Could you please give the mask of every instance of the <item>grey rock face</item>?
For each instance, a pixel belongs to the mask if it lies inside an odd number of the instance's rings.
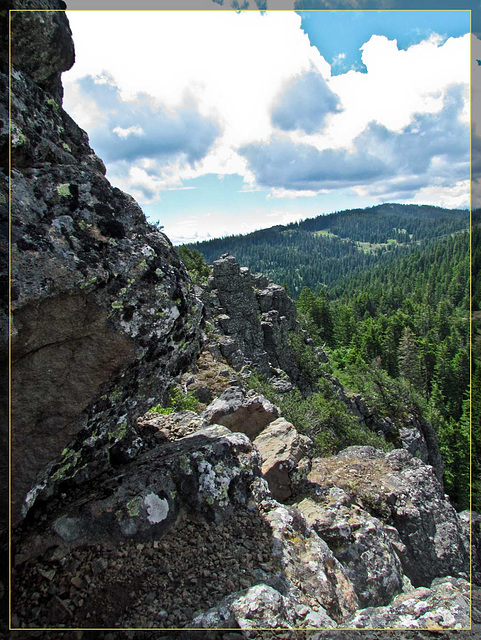
[[[481,515],[475,512],[464,511],[458,514],[463,528],[463,532],[466,548],[469,548],[470,542],[470,532],[471,534],[471,564],[472,573],[471,575],[473,583],[477,585],[481,585]]]
[[[173,378],[186,368],[199,350],[202,303],[196,298],[187,273],[168,239],[145,221],[142,211],[132,198],[111,186],[104,176],[106,170],[89,145],[87,136],[61,108],[60,72],[73,63],[73,45],[64,13],[33,12],[15,14],[13,25],[12,122],[12,278],[13,336],[13,491],[15,519],[19,517],[21,503],[39,471],[60,453],[79,430],[115,429],[120,418],[128,424],[165,396]],[[14,4],[18,8],[52,8],[52,3],[40,1]],[[4,78],[3,90],[9,85]]]
[[[13,14],[12,25],[12,46],[13,62],[16,69],[21,70],[60,103],[63,96],[63,90],[60,79],[61,72],[68,70],[72,67],[75,57],[71,31],[65,14],[61,10],[66,8],[65,3],[60,0],[15,0],[9,4],[14,9],[49,9],[54,11],[30,12],[19,12]]]
[[[254,443],[262,456],[262,473],[268,483],[273,498],[282,502],[290,497],[292,493],[290,474],[302,458],[307,455],[312,446],[312,441],[306,436],[300,435],[291,423],[287,422],[283,417],[272,422],[255,438]]]
[[[283,371],[293,380],[297,380],[300,375],[289,345],[289,333],[297,327],[295,304],[287,295],[283,287],[275,284],[263,275],[254,275],[245,267],[240,267],[233,256],[225,255],[213,263],[213,274],[208,287],[208,294],[205,300],[209,315],[221,337],[218,341],[218,347],[222,356],[234,367],[239,369],[248,364],[252,364],[262,373],[268,377],[279,375]]]
[[[360,628],[413,629],[461,629],[470,627],[469,583],[465,580],[447,577],[433,581],[430,588],[419,588],[409,593],[397,596],[389,606],[376,608],[370,608],[359,611],[348,623],[349,626]]]
[[[238,431],[245,434],[252,439],[256,438],[262,430],[279,416],[279,409],[263,396],[252,391],[247,393],[239,387],[230,387],[211,403],[202,414],[202,420],[207,424],[218,424],[223,425],[234,431]]]
[[[427,586],[434,578],[448,575],[467,576],[468,566],[468,554],[463,535],[463,529],[459,518],[430,467],[404,450],[398,449],[386,454],[371,447],[350,447],[334,457],[314,460],[308,479],[313,483],[311,491],[327,492],[331,486],[343,489],[353,502],[396,530],[395,537],[391,539],[395,549],[398,545],[404,572],[416,586]],[[399,538],[404,546],[399,549]]]
[[[350,506],[348,496],[340,489],[330,489],[329,500],[320,504],[309,498],[302,500],[297,506],[306,518],[307,522],[329,546],[346,571],[356,591],[361,607],[376,606],[389,603],[395,595],[403,590],[403,572],[401,563],[380,520],[371,516],[368,512],[356,506]]]

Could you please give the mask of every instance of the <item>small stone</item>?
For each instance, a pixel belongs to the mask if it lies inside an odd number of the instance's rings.
[[[39,570],[38,568],[38,573],[48,580],[50,581],[55,577],[56,573],[55,569],[49,570],[48,570],[40,568]]]

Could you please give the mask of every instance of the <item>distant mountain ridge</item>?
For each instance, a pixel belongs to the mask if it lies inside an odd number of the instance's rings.
[[[427,205],[408,205],[388,203],[368,208],[345,210],[283,225],[278,225],[244,235],[230,236],[188,245],[202,253],[209,264],[225,253],[233,254],[239,262],[256,272],[262,272],[276,281],[285,284],[294,297],[298,296],[303,286],[314,288],[320,285],[333,286],[342,278],[376,265],[386,257],[467,229],[469,222],[469,211],[460,209],[448,209]]]

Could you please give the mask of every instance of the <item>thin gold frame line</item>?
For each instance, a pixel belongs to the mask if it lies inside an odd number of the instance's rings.
[[[11,500],[11,478],[12,472],[11,455],[12,451],[11,442],[11,392],[12,388],[11,367],[12,348],[11,341],[11,172],[12,168],[11,159],[11,65],[12,58],[11,49],[11,21],[12,13],[40,12],[85,12],[89,11],[106,12],[128,12],[193,11],[197,12],[216,11],[220,9],[211,9],[76,9],[9,9],[9,226],[8,234],[9,248],[9,262],[8,266],[9,280],[9,294],[8,298],[9,318],[8,356],[9,368],[8,380],[9,398],[8,414],[9,428],[9,629],[23,631],[45,630],[52,631],[64,631],[71,630],[75,631],[90,630],[110,631],[179,630],[199,630],[195,628],[138,628],[134,629],[106,628],[80,628],[76,627],[46,628],[36,628],[24,629],[11,626],[12,575],[11,540],[12,515]],[[470,490],[470,532],[469,536],[470,544],[470,569],[469,573],[470,581],[470,627],[457,630],[472,630],[472,445],[472,294],[472,111],[472,9],[446,9],[442,10],[428,9],[310,9],[303,10],[285,9],[272,9],[268,10],[252,9],[237,10],[232,8],[223,10],[238,13],[252,11],[263,13],[267,11],[302,12],[365,12],[382,13],[408,12],[413,13],[430,12],[434,13],[445,12],[469,12],[470,20],[470,84],[469,88],[470,102],[470,200],[469,223],[469,294],[470,380],[469,398],[470,414],[469,430],[470,436],[470,462],[469,466]],[[365,628],[360,631],[407,631],[413,629],[405,628]],[[290,630],[299,631],[328,631],[333,629],[327,628],[297,628]],[[271,631],[286,630],[282,628],[258,628],[247,629],[248,630]],[[355,628],[342,628],[336,627],[336,631],[347,631],[358,630]],[[206,631],[215,630],[205,628]]]

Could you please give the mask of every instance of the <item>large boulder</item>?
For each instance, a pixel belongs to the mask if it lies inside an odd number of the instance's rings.
[[[262,473],[268,483],[270,491],[275,499],[282,502],[288,499],[292,494],[290,475],[300,460],[307,455],[312,446],[312,441],[306,436],[299,434],[293,425],[282,418],[272,421],[255,439],[254,444],[261,454],[262,462]]]
[[[332,457],[314,460],[308,478],[311,483],[311,491],[315,494],[317,489],[324,492],[333,487],[341,488],[349,497],[351,501],[377,518],[386,525],[385,530],[390,537],[394,548],[398,549],[404,572],[415,586],[428,586],[434,578],[452,575],[466,578],[469,570],[469,555],[465,542],[462,523],[430,466],[413,457],[405,450],[397,449],[387,454],[372,447],[355,446],[347,449]]]
[[[196,297],[185,269],[168,239],[147,221],[134,199],[110,185],[105,176],[105,167],[90,148],[88,138],[61,107],[60,73],[73,63],[73,46],[67,20],[63,12],[14,12],[12,19],[12,187],[12,398],[13,512],[15,521],[20,517],[22,502],[40,470],[60,453],[80,430],[116,429],[119,419],[127,425],[165,397],[173,378],[186,369],[200,349],[202,305]],[[64,2],[15,1],[14,8],[64,8]],[[0,86],[5,94],[9,85],[6,76]],[[5,143],[8,129],[2,131]]]
[[[253,440],[269,424],[279,417],[279,409],[263,396],[252,391],[246,393],[241,387],[231,387],[227,389],[206,408],[201,417],[206,424],[219,424],[227,427],[233,431],[237,431],[245,434]]]
[[[307,522],[327,544],[346,571],[355,589],[361,607],[388,605],[393,597],[402,591],[404,586],[402,565],[381,521],[355,505],[351,505],[347,495],[340,489],[332,488],[326,500],[319,503],[310,498],[305,498],[296,505],[305,517]]]
[[[247,437],[239,433],[233,433],[225,427],[215,425],[200,430],[174,442],[157,445],[130,463],[126,474],[121,474],[117,481],[92,483],[76,492],[72,489],[67,500],[61,493],[45,500],[54,516],[47,526],[42,524],[42,545],[57,544],[61,541],[81,543],[128,538],[141,540],[157,538],[168,528],[173,527],[179,514],[184,509],[196,511],[211,519],[220,517],[224,509],[232,509],[238,504],[246,504],[251,481],[260,475],[260,456]],[[30,515],[30,523],[42,518],[43,504],[39,501]],[[117,474],[114,466],[105,472],[112,478]],[[69,484],[64,481],[64,491]],[[76,493],[82,497],[75,500]]]
[[[196,612],[212,606],[222,597],[256,584],[255,568],[263,564],[275,573],[277,565],[271,551],[269,525],[260,517],[250,488],[253,481],[260,478],[260,455],[245,435],[214,425],[175,441],[158,444],[117,468],[107,467],[101,478],[79,485],[64,481],[63,491],[36,502],[15,532],[14,612],[22,626],[40,625],[55,626],[69,622],[77,626],[115,626],[121,619],[124,627],[176,626],[181,620],[185,625]],[[137,586],[132,589],[125,580],[127,571]]]

